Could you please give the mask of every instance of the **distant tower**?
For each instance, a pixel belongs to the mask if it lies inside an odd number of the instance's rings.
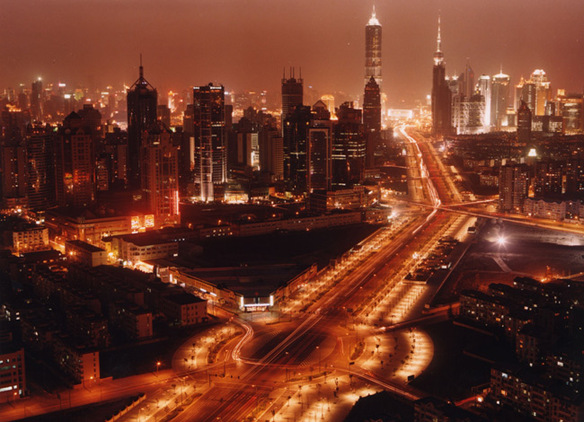
[[[437,135],[442,135],[449,134],[452,130],[451,116],[452,112],[451,107],[451,100],[452,94],[445,77],[444,55],[441,49],[441,37],[440,16],[438,22],[437,48],[434,54],[433,79],[431,99],[432,103],[433,134]]]
[[[32,82],[32,87],[30,96],[30,100],[31,118],[36,121],[43,121],[43,114],[42,110],[43,102],[43,86],[41,78],[36,81]]]
[[[156,122],[157,118],[157,92],[145,79],[143,75],[143,67],[140,59],[139,77],[127,92],[127,109],[128,131],[128,162],[127,173],[128,183],[131,188],[135,189],[140,187],[141,176],[140,171],[140,153],[142,142],[142,135],[145,130]]]
[[[200,186],[200,199],[204,202],[210,202],[222,198],[222,191],[227,179],[227,155],[225,129],[225,119],[224,86],[207,85],[194,87],[193,94],[193,115],[195,158],[195,183]]]
[[[501,130],[506,114],[509,96],[510,83],[510,79],[509,75],[503,74],[501,70],[498,74],[494,75],[492,79],[491,112],[491,124],[497,131]]]
[[[294,72],[294,68],[290,68],[290,78],[286,79],[285,70],[282,81],[282,113],[281,118],[282,126],[284,126],[284,121],[288,115],[292,112],[294,108],[303,104],[303,80],[301,74],[297,80],[295,77]]]
[[[484,100],[484,106],[483,123],[484,131],[486,132],[490,131],[491,119],[491,111],[492,89],[491,78],[487,75],[480,75],[478,82],[478,89],[479,93],[483,96]]]
[[[364,84],[366,85],[372,76],[381,88],[382,83],[381,63],[382,28],[379,21],[376,17],[375,7],[374,5],[372,15],[365,28],[365,73]]]
[[[531,76],[531,80],[535,86],[535,105],[532,109],[533,115],[541,116],[545,115],[546,103],[551,100],[551,95],[550,82],[548,79],[545,71],[541,69],[536,69]]]
[[[517,138],[518,142],[529,142],[531,137],[531,133],[532,113],[528,106],[526,102],[522,100],[519,108],[517,112]]]

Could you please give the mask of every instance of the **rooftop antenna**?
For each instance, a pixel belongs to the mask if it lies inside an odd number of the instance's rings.
[[[302,79],[301,68],[300,66],[299,69],[299,79]]]
[[[140,61],[139,74],[141,80],[143,77],[143,70],[142,59],[142,55],[140,52]]]

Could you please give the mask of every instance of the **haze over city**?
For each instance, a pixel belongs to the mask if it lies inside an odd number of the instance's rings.
[[[0,420],[108,422],[428,421],[439,422],[584,422],[584,53],[581,43],[584,1],[470,0],[351,1],[211,0],[3,0],[0,17]]]
[[[363,37],[362,24],[368,17],[373,2],[352,0],[294,1],[171,0],[162,2],[155,0],[54,1],[3,0],[0,18],[0,80],[3,86],[17,86],[40,77],[47,81],[97,88],[130,84],[135,80],[138,57],[142,52],[149,81],[161,91],[176,90],[207,82],[222,83],[230,90],[277,90],[283,67],[301,67],[307,84],[322,93],[342,91],[353,97],[362,95]],[[443,45],[449,73],[462,72],[468,57],[477,74],[495,74],[501,67],[516,83],[522,75],[526,77],[535,69],[544,68],[556,87],[563,87],[569,92],[581,92],[584,86],[584,41],[581,30],[584,2],[577,0],[493,0],[482,2],[463,0],[397,0],[375,2],[379,19],[384,28],[383,51],[383,89],[391,106],[399,106],[404,99],[408,105],[430,92],[429,59],[435,48],[436,17],[441,12],[443,27]]]

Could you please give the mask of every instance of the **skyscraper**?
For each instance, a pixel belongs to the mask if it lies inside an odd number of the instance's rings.
[[[532,113],[528,106],[526,102],[522,100],[518,111],[517,112],[517,140],[520,142],[529,142],[531,137]]]
[[[438,18],[437,50],[434,54],[433,79],[431,99],[432,103],[433,134],[437,135],[445,135],[450,133],[452,129],[451,116],[451,98],[452,94],[449,87],[448,83],[445,78],[445,74],[444,55],[441,49],[441,37],[440,18]]]
[[[53,131],[42,126],[36,126],[31,128],[27,136],[27,143],[26,147],[27,159],[27,187],[28,207],[32,210],[43,210],[54,205],[55,195],[55,182],[54,137]]]
[[[93,201],[95,196],[93,142],[90,126],[76,112],[72,112],[65,119],[58,133],[55,153],[56,161],[56,180],[57,200],[60,206],[66,205],[76,207],[86,207]]]
[[[146,195],[150,210],[154,215],[156,227],[171,226],[180,223],[179,207],[178,162],[178,148],[172,143],[171,132],[167,126],[161,121],[157,121],[144,132],[141,153],[141,182],[142,188]]]
[[[42,110],[43,102],[43,84],[40,78],[36,81],[32,82],[32,88],[30,96],[30,104],[31,116],[32,120],[39,121],[39,122],[43,120],[43,114]]]
[[[308,130],[313,117],[310,106],[296,106],[293,110],[285,119],[283,124],[284,160],[284,178],[288,183],[288,187],[292,192],[301,193],[306,192],[307,174],[307,150]]]
[[[195,86],[193,90],[193,118],[195,153],[195,183],[200,187],[200,199],[204,202],[208,202],[221,199],[224,185],[227,180],[227,152],[225,134],[225,118],[224,87],[210,84],[203,86]]]
[[[332,170],[331,165],[332,139],[332,126],[330,118],[330,113],[327,108],[325,103],[320,100],[313,105],[313,112],[314,118],[310,126],[308,134],[307,153],[308,166],[307,179],[307,191],[312,192],[316,190],[329,190],[331,186]]]
[[[157,91],[144,79],[142,62],[140,63],[139,72],[139,77],[127,92],[128,137],[128,160],[127,173],[128,183],[131,188],[136,189],[140,187],[141,178],[140,165],[140,154],[142,142],[142,135],[145,130],[156,122],[157,118]]]
[[[491,78],[487,75],[480,75],[478,83],[478,90],[479,94],[483,96],[484,100],[484,104],[483,125],[486,132],[490,131],[491,119],[491,109],[492,93],[492,89]]]
[[[294,68],[290,68],[290,78],[287,79],[284,71],[282,82],[282,113],[281,117],[282,127],[284,126],[284,121],[288,115],[292,112],[294,108],[303,104],[303,81],[301,73],[299,79],[295,79]]]
[[[378,85],[373,76],[371,76],[365,87],[363,105],[363,122],[366,139],[366,167],[374,167],[374,154],[379,142],[381,129],[381,98],[379,85]]]
[[[362,181],[366,155],[366,136],[364,132],[362,120],[362,110],[354,108],[353,102],[345,102],[337,109],[337,113],[338,120],[334,127],[332,163],[333,169],[333,186],[336,188],[345,188],[350,187]]]
[[[374,5],[372,15],[365,28],[365,71],[364,86],[368,83],[372,76],[381,88],[382,83],[381,63],[382,29],[381,25],[376,16],[375,7]]]
[[[548,79],[545,71],[541,69],[536,69],[531,76],[531,80],[535,86],[535,106],[532,110],[533,115],[537,116],[541,116],[545,115],[546,104],[551,98],[551,94],[550,83]]]
[[[508,74],[503,74],[501,69],[500,73],[493,76],[492,80],[491,109],[491,125],[495,130],[500,131],[506,118],[506,114],[509,96],[510,78]]]

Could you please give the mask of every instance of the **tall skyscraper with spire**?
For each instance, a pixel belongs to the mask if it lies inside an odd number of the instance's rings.
[[[382,82],[382,78],[381,67],[382,63],[381,58],[382,34],[382,28],[380,23],[376,16],[375,6],[374,5],[372,15],[365,28],[365,71],[364,84],[366,86],[372,76],[376,82],[381,88]]]
[[[128,184],[132,189],[140,188],[141,179],[140,164],[140,155],[142,143],[142,138],[145,131],[157,121],[157,92],[144,77],[141,56],[140,58],[139,77],[130,88],[127,93],[128,144],[128,163],[127,172]]]
[[[431,99],[432,105],[433,133],[436,135],[442,135],[449,134],[452,130],[451,113],[452,115],[451,104],[451,92],[445,78],[445,72],[444,55],[442,51],[441,40],[441,24],[439,16],[438,21],[437,48],[434,54],[433,79]]]

